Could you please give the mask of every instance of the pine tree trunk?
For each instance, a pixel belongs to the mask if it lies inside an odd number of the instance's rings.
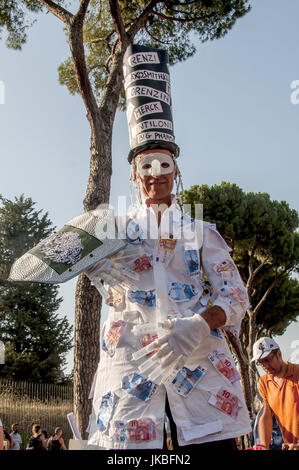
[[[89,391],[99,358],[99,334],[100,316],[102,300],[101,296],[97,293],[96,289],[90,285],[90,280],[83,274],[79,276],[76,289],[76,306],[75,329],[74,366],[74,407],[77,423],[83,439],[87,438],[85,432],[88,425],[89,416],[91,413],[91,400],[88,400]]]

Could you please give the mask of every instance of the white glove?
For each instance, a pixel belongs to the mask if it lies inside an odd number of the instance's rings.
[[[170,347],[167,342],[167,335],[165,335],[165,329],[163,330],[157,331],[157,325],[149,323],[136,326],[131,330],[136,336],[140,338],[145,335],[152,334],[163,334],[151,343],[132,354],[132,359],[137,361],[143,357],[143,360],[138,367],[139,372],[146,375],[148,379],[158,384],[165,382],[173,371],[175,367],[181,367],[185,361],[185,357],[182,362],[182,356],[177,356],[172,352]],[[145,357],[151,353],[150,358]]]
[[[199,315],[195,314],[194,316],[186,318],[171,320],[161,323],[159,323],[159,327],[170,330],[168,334],[164,334],[150,344],[131,355],[134,360],[138,360],[145,356],[156,349],[159,349],[152,356],[144,361],[138,366],[138,370],[143,374],[153,368],[153,370],[147,374],[148,379],[157,382],[157,378],[162,376],[161,383],[166,382],[169,376],[176,370],[183,366],[187,358],[200,344],[210,333],[210,328],[206,321]]]
[[[86,271],[85,273],[90,280],[92,285],[94,285],[102,296],[106,299],[109,295],[102,283],[102,280],[110,286],[122,293],[122,289],[117,285],[120,283],[130,287],[132,282],[139,279],[139,274],[134,272],[118,263],[114,262],[109,259],[103,261],[98,263],[94,266]]]
[[[201,315],[195,313],[192,317],[178,318],[174,320],[169,320],[159,325],[163,328],[168,328],[172,331],[166,336],[169,345],[174,354],[179,355],[190,356],[195,349],[203,342],[206,337],[210,335],[211,330],[208,324]]]

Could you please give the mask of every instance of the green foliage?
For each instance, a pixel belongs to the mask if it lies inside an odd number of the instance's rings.
[[[293,278],[294,274],[298,273],[299,265],[299,234],[297,230],[299,225],[298,213],[294,210],[284,201],[272,201],[267,193],[246,193],[235,184],[224,182],[210,187],[206,185],[192,187],[184,192],[184,203],[189,204],[203,203],[203,219],[216,224],[219,231],[233,250],[233,256],[245,284],[247,284],[250,275],[249,264],[251,257],[253,271],[263,264],[261,269],[256,275],[249,293],[252,309],[256,307],[274,281],[284,276],[275,286],[263,304],[256,318],[259,334],[270,332],[278,335],[283,333],[288,325],[299,315],[299,305],[298,301],[299,285],[298,280]]]
[[[0,194],[0,202],[3,206],[0,206],[0,265],[2,269],[0,280],[7,278],[10,267],[13,261],[30,249],[42,239],[48,236],[53,230],[51,221],[48,218],[48,213],[42,214],[42,210],[37,211],[33,208],[35,204],[31,198],[26,198],[22,195],[13,201],[3,198]]]
[[[60,84],[65,85],[66,85],[70,93],[74,95],[75,94],[79,92],[79,91],[76,79],[74,74],[73,73],[73,66],[72,59],[68,58],[58,67],[59,77]]]
[[[275,331],[274,335],[282,335],[290,324],[295,321],[299,314],[299,284],[298,280],[290,277],[285,277],[278,283],[267,300],[263,305],[257,316],[257,323],[260,336],[264,336]],[[269,287],[275,279],[275,272],[270,270],[256,285],[256,296],[259,300]]]
[[[262,262],[266,257],[268,264],[274,267],[283,267],[290,270],[297,270],[299,257],[298,244],[298,234],[296,230],[299,225],[298,213],[289,207],[285,201],[272,201],[267,193],[246,193],[235,184],[223,182],[221,184],[210,187],[206,185],[192,187],[184,193],[184,203],[203,203],[204,219],[214,223],[239,257],[246,259],[245,252],[248,256],[254,248],[257,260]]]
[[[38,12],[42,9],[42,5],[38,2],[34,0],[0,0],[0,39],[2,39],[3,30],[6,30],[7,35],[6,40],[7,47],[15,49],[20,49],[27,39],[27,30],[34,23],[33,14]]]
[[[6,349],[5,365],[0,369],[0,376],[8,377],[17,380],[28,380],[44,382],[52,382],[60,379],[62,368],[65,364],[65,355],[72,346],[72,329],[66,317],[60,318],[56,312],[62,301],[58,296],[58,287],[39,283],[10,283],[7,279],[12,262],[33,246],[52,232],[52,225],[47,215],[35,210],[33,200],[22,195],[13,201],[0,197],[0,297],[0,339],[5,343]]]
[[[239,240],[241,235],[245,229],[245,222],[247,206],[242,189],[234,184],[222,182],[220,186],[216,185],[209,187],[208,185],[196,186],[192,186],[190,190],[186,190],[184,194],[184,203],[194,204],[198,203],[203,204],[204,215],[204,219],[216,224],[218,229],[229,242],[233,245]]]

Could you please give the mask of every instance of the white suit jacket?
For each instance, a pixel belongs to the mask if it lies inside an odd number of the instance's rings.
[[[165,416],[165,398],[167,393],[172,414],[177,427],[179,446],[231,438],[247,434],[250,430],[250,422],[239,379],[229,378],[218,370],[208,356],[209,352],[216,354],[225,361],[234,362],[221,330],[215,330],[201,343],[187,359],[180,373],[172,383],[158,385],[147,380],[146,375],[139,372],[137,368],[140,362],[132,360],[132,354],[150,341],[152,336],[141,337],[136,334],[140,325],[150,324],[157,328],[158,322],[171,318],[180,318],[202,312],[213,304],[224,308],[227,319],[225,327],[238,334],[242,319],[249,305],[246,291],[236,267],[229,253],[230,249],[213,224],[192,219],[181,212],[173,203],[163,214],[159,229],[153,210],[144,205],[134,209],[129,216],[117,219],[120,236],[127,238],[128,246],[114,258],[117,262],[138,272],[140,278],[130,283],[120,283],[117,290],[113,289],[108,300],[110,307],[109,314],[101,333],[101,357],[92,390],[93,408],[89,426],[89,443],[108,449],[149,449],[162,448]],[[232,413],[232,400],[222,401],[220,407],[215,405],[218,393],[233,397],[234,409]]]

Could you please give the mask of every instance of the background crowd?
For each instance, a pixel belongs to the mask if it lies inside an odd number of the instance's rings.
[[[24,449],[19,427],[17,423],[12,424],[10,434],[3,426],[0,418],[0,450],[20,450],[43,451],[53,451],[68,450],[62,437],[62,430],[60,427],[56,427],[52,435],[48,438],[48,432],[42,428],[39,424],[32,424],[32,434],[26,447]]]

